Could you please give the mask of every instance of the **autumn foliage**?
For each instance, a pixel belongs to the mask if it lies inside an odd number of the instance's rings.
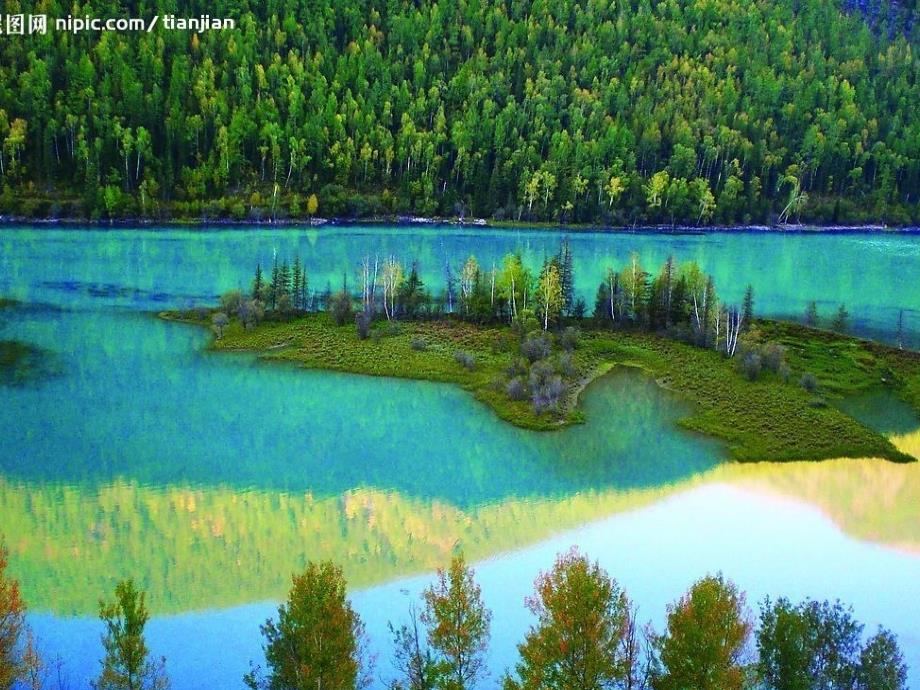
[[[745,600],[734,584],[717,575],[705,577],[694,584],[688,593],[675,604],[669,607],[666,632],[656,640],[663,671],[655,676],[653,686],[655,690],[684,690],[689,687],[698,690],[742,690],[744,678],[743,658],[752,628],[745,610]]]
[[[8,576],[6,571],[8,563],[6,548],[0,543],[0,690],[7,690],[19,679],[24,670],[21,657],[21,638],[25,631],[25,615],[26,607],[21,595],[18,582]]]
[[[578,688],[582,690],[600,690],[630,677],[631,670],[624,644],[629,628],[630,609],[627,597],[617,583],[596,563],[591,563],[575,549],[558,557],[552,570],[541,574],[535,582],[535,594],[527,600],[528,607],[538,620],[519,647],[521,660],[516,669],[519,679],[508,678],[505,682],[505,690],[535,690],[547,688]]]
[[[287,602],[278,607],[278,620],[269,619],[261,628],[265,641],[264,647],[268,676],[264,678],[257,667],[244,680],[252,688],[270,688],[274,690],[354,690],[366,684],[363,653],[364,625],[346,597],[346,583],[341,569],[328,561],[309,564],[304,572],[294,576]]]

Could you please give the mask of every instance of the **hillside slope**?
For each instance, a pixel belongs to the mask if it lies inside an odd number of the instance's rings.
[[[804,0],[306,0],[188,2],[180,13],[174,0],[68,6],[63,0],[6,0],[6,9],[58,18],[210,14],[235,19],[236,28],[198,32],[165,29],[162,19],[152,32],[49,32],[0,40],[0,140],[2,147],[0,214],[45,215],[232,217],[363,215],[395,212],[612,223],[728,223],[794,220],[908,223],[920,220],[920,61],[907,24],[886,28],[887,3]]]

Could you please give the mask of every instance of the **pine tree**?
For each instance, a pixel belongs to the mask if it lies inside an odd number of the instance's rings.
[[[269,286],[269,307],[272,311],[276,308],[279,284],[279,267],[277,259],[277,254],[275,254],[273,258],[273,264],[271,278]]]
[[[610,288],[607,280],[603,280],[598,286],[595,299],[595,304],[593,314],[594,319],[599,322],[608,321],[612,318]]]
[[[559,273],[563,300],[562,313],[565,315],[571,315],[572,309],[574,302],[574,276],[573,257],[568,237],[564,237],[561,242],[556,261]]]
[[[804,322],[806,326],[814,328],[818,326],[819,320],[817,305],[815,301],[811,301],[807,304],[804,316]]]
[[[258,262],[252,287],[252,299],[261,299],[264,286],[264,281],[260,262],[259,264]]]
[[[280,266],[278,273],[277,288],[276,286],[277,295],[276,299],[279,300],[283,297],[290,298],[292,293],[291,286],[291,269],[286,259]]]
[[[309,279],[305,263],[301,265],[300,298],[301,308],[306,312],[310,307],[308,296],[309,296]]]
[[[752,324],[754,316],[754,292],[753,287],[750,283],[745,290],[742,305],[742,327],[745,329],[749,328]]]
[[[839,333],[844,333],[847,331],[849,323],[849,314],[844,304],[841,304],[832,322],[831,327],[832,330]]]
[[[298,253],[295,258],[292,270],[291,284],[292,286],[292,305],[295,311],[299,311],[304,309],[302,294],[302,282],[303,278],[300,258]]]

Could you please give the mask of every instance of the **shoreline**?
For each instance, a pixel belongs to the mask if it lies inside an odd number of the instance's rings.
[[[361,218],[344,217],[259,220],[234,220],[201,218],[157,219],[124,218],[113,220],[95,220],[71,218],[32,218],[0,215],[0,231],[15,227],[88,229],[100,230],[109,229],[144,230],[173,229],[209,230],[213,229],[232,230],[258,229],[321,230],[325,228],[370,228],[378,226],[393,226],[399,228],[438,228],[509,231],[518,230],[556,232],[611,234],[665,234],[762,233],[805,234],[920,234],[920,225],[895,226],[880,224],[806,224],[688,225],[641,225],[621,226],[577,223],[571,224],[535,221],[498,221],[483,218],[463,219],[456,217],[431,217],[398,215]]]
[[[213,308],[196,315],[173,311],[158,312],[157,318],[212,330],[212,337],[205,349],[211,352],[250,352],[263,362],[283,362],[311,369],[453,384],[465,390],[505,422],[532,431],[552,431],[588,421],[580,403],[583,391],[618,367],[637,367],[653,378],[659,386],[683,396],[695,410],[677,422],[680,427],[724,442],[729,459],[744,462],[830,459],[840,457],[877,457],[896,462],[912,462],[917,460],[897,450],[888,439],[828,403],[822,396],[845,397],[879,381],[865,371],[854,385],[846,380],[852,371],[824,372],[819,393],[806,393],[795,382],[783,383],[768,374],[754,382],[743,379],[733,363],[716,357],[713,352],[654,335],[628,331],[605,331],[583,326],[580,343],[574,351],[576,373],[557,413],[547,415],[533,410],[528,402],[506,397],[504,372],[514,355],[489,349],[502,327],[486,327],[451,321],[403,321],[397,333],[359,340],[351,327],[333,325],[325,314],[311,312],[289,320],[267,321],[249,330],[232,320],[222,337],[216,337],[209,321]],[[841,345],[857,347],[893,375],[886,387],[905,396],[905,402],[917,406],[920,398],[911,403],[916,374],[920,372],[920,357],[843,336],[761,320],[762,329],[788,343],[827,351]],[[462,339],[464,348],[478,358],[475,370],[465,370],[449,354]],[[409,347],[411,337],[423,337],[430,346],[417,353]],[[792,362],[797,377],[803,373],[801,362]],[[780,418],[786,420],[779,429],[773,422]]]

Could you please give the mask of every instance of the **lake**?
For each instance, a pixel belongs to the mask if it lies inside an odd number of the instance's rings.
[[[157,310],[213,303],[223,290],[247,288],[256,264],[301,256],[316,291],[354,281],[357,263],[366,254],[418,262],[425,283],[439,289],[448,262],[456,268],[472,252],[486,268],[517,249],[534,268],[558,248],[560,233],[482,229],[363,227],[359,228],[127,229],[6,228],[0,231],[0,294],[21,304],[0,310],[0,338],[22,341],[48,352],[46,366],[25,384],[0,386],[0,522],[42,646],[48,656],[60,654],[75,684],[95,675],[101,653],[96,606],[120,578],[133,576],[148,593],[151,649],[165,656],[174,688],[240,687],[242,673],[261,656],[258,626],[286,593],[291,573],[310,559],[332,558],[344,567],[379,658],[374,682],[382,688],[389,676],[387,621],[401,622],[410,604],[458,543],[474,561],[494,618],[490,686],[515,659],[515,646],[531,621],[522,601],[538,571],[551,565],[555,553],[577,543],[622,582],[646,619],[660,625],[667,605],[703,574],[720,570],[746,590],[751,608],[766,594],[844,599],[871,630],[880,623],[896,631],[910,664],[912,688],[920,688],[920,469],[873,460],[744,465],[727,462],[720,444],[679,430],[674,423],[689,408],[638,372],[618,371],[591,385],[582,398],[588,423],[555,433],[532,433],[502,423],[464,392],[447,386],[318,372],[261,364],[250,356],[206,353],[207,332],[154,318]],[[711,272],[724,299],[739,301],[748,282],[754,286],[758,315],[798,317],[812,299],[827,318],[845,302],[857,333],[894,342],[900,316],[903,342],[920,348],[920,233],[583,233],[571,234],[577,290],[589,304],[606,265],[620,267],[634,250],[654,272],[670,252]],[[890,435],[905,451],[920,455],[920,421],[882,396],[849,401],[848,411]]]

